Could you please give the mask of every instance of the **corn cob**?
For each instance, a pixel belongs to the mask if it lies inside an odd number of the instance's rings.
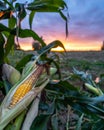
[[[17,103],[31,90],[33,85],[37,80],[43,71],[44,70],[44,66],[42,65],[38,65],[36,70],[34,71],[33,72],[23,83],[19,86],[12,97],[11,102],[8,108],[11,108],[12,107]]]
[[[5,97],[1,105],[0,106],[0,130],[4,130],[5,126],[17,116],[24,110],[26,109],[26,108],[36,97],[44,88],[49,82],[49,76],[46,72],[45,70],[44,72],[45,65],[37,65],[36,63],[39,59],[41,55],[39,55],[36,59],[25,72],[24,74],[18,82],[13,86]],[[16,94],[20,93],[16,90],[22,86],[24,84],[25,87],[27,83],[29,85],[27,86],[32,86],[30,91],[30,88],[26,94],[21,96],[22,98],[21,100],[19,96],[19,100],[15,99],[17,101],[13,104],[12,102],[14,102],[14,98],[13,100],[14,94],[15,96],[17,91],[18,93]],[[42,80],[43,81],[40,85],[39,82],[41,82],[41,76],[43,77]],[[43,76],[42,76],[44,73],[45,71],[45,75]],[[32,82],[31,80],[32,78]],[[23,88],[22,90],[24,90]],[[39,87],[36,87],[37,86]]]

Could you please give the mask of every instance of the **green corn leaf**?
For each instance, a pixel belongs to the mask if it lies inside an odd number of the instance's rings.
[[[13,130],[20,130],[23,123],[24,118],[25,118],[26,113],[25,109],[18,117],[17,116],[13,125],[15,126]]]
[[[16,23],[16,18],[13,16],[9,19],[8,24],[9,28],[12,29],[15,27]]]
[[[63,48],[64,51],[66,51],[64,47],[64,46],[61,41],[57,40],[54,41],[50,43],[49,44],[38,51],[39,54],[43,54],[48,52],[53,48],[55,48],[59,46]]]
[[[47,130],[47,124],[50,118],[50,114],[43,114],[45,115],[41,115],[36,118],[34,122],[33,120],[33,123],[30,129],[31,130],[35,130],[33,129],[38,130]]]
[[[3,47],[4,49],[5,40],[1,32],[0,34],[0,63],[1,65],[4,61],[4,50]]]
[[[54,114],[51,118],[52,130],[58,130],[58,118],[56,114]]]
[[[16,3],[15,7],[16,9],[17,11],[18,9],[18,17],[20,22],[25,18],[27,13],[26,12],[25,8],[25,4]]]
[[[15,68],[19,71],[22,72],[23,68],[26,64],[26,63],[30,61],[33,55],[34,54],[29,54],[27,55],[23,58],[17,63]]]
[[[11,34],[10,34],[7,40],[7,42],[5,48],[5,57],[8,55],[14,44],[15,40],[15,36]]]
[[[31,11],[31,12],[29,16],[29,24],[31,30],[32,28],[32,23],[34,18],[35,12],[36,11]]]
[[[29,37],[33,37],[34,40],[38,40],[42,45],[43,46],[45,46],[46,45],[44,41],[43,42],[42,38],[40,38],[34,31],[27,29],[22,30],[24,29],[20,29],[19,32],[19,37],[24,38]]]
[[[82,121],[84,114],[82,114],[77,123],[76,128],[75,130],[81,130],[81,125],[83,121]]]
[[[20,130],[24,119],[26,114],[26,110],[24,110],[20,115],[15,118],[17,119],[14,119],[14,121],[10,123],[6,126],[5,130]]]
[[[9,6],[13,11],[14,9],[13,4],[7,0],[4,0],[5,4],[9,5]]]
[[[92,112],[99,115],[100,116],[104,117],[104,110],[98,107],[91,104],[86,105],[86,107]]]
[[[10,32],[11,30],[11,29],[0,23],[0,32],[5,31]]]
[[[32,10],[34,10],[38,12],[58,12],[59,9],[63,9],[68,7],[67,6],[66,3],[62,0],[56,0],[58,1],[51,0],[53,1],[49,0],[47,0],[37,1],[37,0],[33,2],[28,4],[28,5],[27,9]]]
[[[66,38],[68,35],[68,18],[70,17],[66,17],[63,13],[63,12],[59,10],[59,12],[61,16],[65,21],[66,23],[66,27],[65,25],[66,29],[65,28],[66,31]]]
[[[99,119],[101,120],[96,121],[92,127],[92,130],[103,130],[104,129],[104,125],[103,120]]]
[[[6,31],[4,31],[2,32],[5,37],[8,38],[10,33]]]
[[[68,36],[68,22],[69,15],[67,15],[68,17],[66,17],[62,11],[62,10],[66,8],[67,9],[68,8],[66,4],[63,0],[58,0],[56,1],[52,0],[48,0],[36,1],[36,0],[33,2],[28,4],[27,9],[32,11],[39,12],[56,12],[60,14],[60,15],[63,19],[64,21],[65,19],[66,25],[66,36]]]

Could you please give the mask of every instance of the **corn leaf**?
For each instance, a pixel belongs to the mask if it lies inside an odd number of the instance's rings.
[[[1,32],[0,34],[0,63],[1,65],[4,61],[4,48],[3,50],[4,46],[5,40]]]
[[[83,121],[82,121],[84,114],[82,114],[77,123],[76,128],[75,130],[81,130],[81,125]]]
[[[40,38],[34,31],[27,29],[22,30],[24,29],[20,29],[19,32],[19,37],[24,38],[29,37],[33,37],[34,40],[38,40],[42,45],[43,46],[45,46],[46,45],[42,39],[43,38]]]
[[[11,30],[11,29],[0,23],[0,32],[5,31],[10,32]]]
[[[63,0],[57,0],[57,2],[55,1],[47,0],[43,0],[41,1],[35,1],[31,3],[29,3],[27,9],[32,10],[34,10],[38,12],[58,12],[59,9],[64,9],[66,6],[67,8],[67,6]]]
[[[9,18],[11,19],[8,20],[8,26],[11,30],[12,29],[15,27],[16,23],[16,18],[13,16]]]
[[[56,114],[54,114],[51,118],[52,130],[58,130],[58,118]]]
[[[31,12],[29,16],[29,24],[31,30],[32,28],[32,23],[34,18],[35,12],[36,11],[31,11]]]
[[[11,34],[10,34],[7,40],[7,42],[5,48],[5,58],[9,53],[14,44],[14,40],[15,36]]]
[[[15,67],[18,71],[22,72],[23,68],[26,64],[26,63],[30,61],[33,56],[33,54],[29,54],[27,55],[18,62]]]
[[[41,115],[36,118],[31,127],[30,130],[35,130],[33,129],[38,130],[47,130],[48,128],[47,129],[47,124],[50,118],[50,114],[43,114],[45,115]]]
[[[39,54],[43,54],[48,52],[53,48],[55,48],[59,46],[63,48],[64,51],[66,51],[64,46],[61,41],[57,40],[54,41],[50,43],[49,44],[38,51]]]

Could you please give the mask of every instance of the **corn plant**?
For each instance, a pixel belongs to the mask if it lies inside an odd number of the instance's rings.
[[[1,83],[2,81],[4,87],[2,91],[4,92],[5,97],[0,107],[0,130],[5,129],[26,129],[25,124],[23,128],[22,128],[24,116],[26,115],[26,108],[27,106],[29,110],[29,105],[31,106],[32,101],[38,96],[49,81],[50,79],[50,75],[54,73],[51,70],[55,72],[54,68],[48,67],[51,63],[52,59],[48,60],[46,60],[46,52],[50,50],[52,47],[61,46],[64,48],[61,42],[57,40],[51,43],[50,46],[46,47],[45,48],[46,44],[38,34],[33,31],[32,28],[32,22],[36,12],[54,12],[59,13],[61,17],[65,20],[66,24],[66,35],[68,34],[67,25],[67,18],[62,11],[63,9],[67,8],[67,7],[66,3],[62,0],[58,0],[57,2],[49,0],[44,1],[44,0],[41,1],[35,0],[32,2],[25,3],[23,4],[19,3],[16,1],[11,1],[3,0],[5,1],[0,1],[0,20],[2,20],[6,19],[8,22],[8,26],[4,25],[2,21],[2,23],[0,23],[0,50],[1,54],[0,58],[1,72]],[[35,40],[39,41],[43,48],[39,50],[38,55],[32,64],[27,67],[26,66],[26,70],[23,69],[25,66],[27,62],[29,62],[34,55],[28,55],[21,60],[16,66],[16,69],[5,63],[9,63],[8,54],[12,51],[15,46],[15,41],[18,49],[20,49],[19,40],[19,38],[25,38],[27,37],[31,37]],[[30,29],[22,29],[21,27],[21,23],[23,20],[28,14],[27,12],[29,12],[29,25]],[[14,80],[15,75],[18,75],[16,79]],[[13,120],[13,124],[9,123]],[[23,74],[21,76],[20,72],[22,73],[23,70]],[[41,61],[42,63],[39,62]],[[48,66],[46,65],[49,64]]]

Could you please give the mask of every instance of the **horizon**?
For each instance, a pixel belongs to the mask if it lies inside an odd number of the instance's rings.
[[[78,47],[70,46],[67,47],[67,45],[65,46],[64,44],[64,46],[67,52],[68,51],[101,51],[101,47],[103,47],[98,45],[96,46],[82,46]],[[20,44],[20,48],[25,51],[29,51],[33,50],[32,45],[29,45],[27,42],[27,46],[23,44]],[[52,51],[60,52],[64,51],[64,49],[60,47],[56,47],[58,48],[53,48]],[[25,42],[25,44],[26,44],[26,43]]]

